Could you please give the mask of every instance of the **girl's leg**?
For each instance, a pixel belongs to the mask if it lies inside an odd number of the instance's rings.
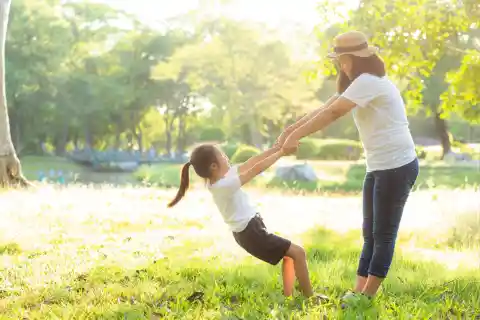
[[[286,296],[290,296],[293,294],[295,279],[295,275],[294,262],[292,258],[286,256],[283,258],[282,271],[283,282],[284,294]]]
[[[292,258],[294,266],[294,271],[297,278],[299,282],[300,288],[304,296],[309,297],[313,296],[313,292],[312,287],[310,281],[307,263],[306,258],[306,254],[303,248],[297,245],[292,243],[290,247],[286,252],[286,256]]]

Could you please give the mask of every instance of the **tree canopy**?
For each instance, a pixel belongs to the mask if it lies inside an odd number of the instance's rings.
[[[391,75],[400,85],[411,113],[427,111],[441,119],[456,114],[473,123],[480,120],[480,83],[477,75],[480,70],[479,41],[479,13],[477,1],[447,2],[440,4],[427,0],[404,1],[364,0],[340,22],[326,28],[318,28],[322,73],[327,76],[308,81],[304,74],[312,68],[313,62],[293,58],[291,47],[260,24],[223,18],[212,18],[199,12],[176,18],[169,28],[157,29],[145,24],[138,18],[104,4],[87,1],[33,0],[19,0],[12,3],[6,46],[6,87],[12,138],[18,153],[36,153],[49,148],[60,154],[75,148],[155,149],[167,152],[183,151],[204,132],[220,132],[225,139],[259,146],[273,141],[287,123],[320,104],[333,89],[328,76],[335,72],[324,56],[335,34],[352,27],[366,32],[381,49]],[[352,123],[342,122],[332,129],[341,128],[342,134],[355,136]],[[332,4],[320,1],[321,15],[334,15]]]

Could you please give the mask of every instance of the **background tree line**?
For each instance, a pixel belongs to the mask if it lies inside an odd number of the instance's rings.
[[[19,154],[39,153],[49,150],[61,156],[68,150],[88,147],[103,150],[110,148],[145,150],[152,147],[162,153],[184,152],[189,145],[198,141],[221,140],[235,141],[259,147],[274,140],[285,126],[299,116],[317,106],[334,92],[334,69],[323,57],[320,64],[294,58],[291,47],[262,25],[222,18],[191,19],[195,12],[176,18],[168,29],[155,29],[141,22],[138,18],[103,4],[86,1],[34,0],[17,0],[12,2],[6,47],[6,87],[12,138]],[[418,0],[407,5],[402,1],[364,0],[339,23],[317,29],[318,53],[324,56],[332,37],[345,29],[354,27],[370,34],[374,42],[381,47],[392,78],[401,86],[410,112],[413,132],[418,137],[435,138],[441,142],[445,152],[451,149],[452,136],[460,140],[480,141],[480,129],[473,124],[480,122],[480,87],[479,21],[478,5],[475,0],[445,5],[425,0]],[[318,136],[357,139],[357,133],[352,121],[347,117]],[[337,13],[329,3],[319,3],[320,12],[330,18]],[[305,77],[311,72],[320,76]]]

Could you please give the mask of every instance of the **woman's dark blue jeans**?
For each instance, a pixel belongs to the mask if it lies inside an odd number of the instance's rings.
[[[365,277],[372,275],[381,278],[385,278],[389,270],[393,257],[396,239],[405,204],[419,173],[419,168],[418,159],[415,160],[399,168],[368,172],[365,177],[363,189],[363,231],[364,243],[357,272],[358,276]]]

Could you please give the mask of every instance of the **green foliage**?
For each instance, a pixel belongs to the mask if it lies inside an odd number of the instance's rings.
[[[407,102],[408,112],[415,113],[426,106],[436,111],[440,104],[444,110],[457,113],[470,121],[478,121],[480,100],[479,81],[477,76],[480,57],[475,43],[480,37],[478,30],[478,14],[474,13],[480,10],[471,2],[453,2],[446,5],[442,2],[423,0],[408,3],[401,1],[372,0],[370,1],[361,1],[360,5],[347,14],[329,1],[322,1],[318,7],[325,20],[331,20],[333,16],[339,18],[340,22],[325,30],[319,28],[318,36],[322,55],[331,49],[332,40],[335,35],[348,30],[356,29],[364,32],[370,37],[371,43],[381,49],[381,55],[385,62],[390,76],[398,83]],[[332,64],[326,59],[319,62],[325,76],[337,74]],[[450,74],[446,83],[445,78],[446,72]]]
[[[214,127],[210,127],[202,130],[200,134],[199,141],[221,141],[225,140],[225,134],[222,128]]]
[[[260,145],[275,138],[286,125],[302,114],[318,106],[317,99],[324,100],[335,91],[334,68],[328,59],[323,59],[324,53],[330,47],[333,36],[349,28],[358,28],[373,35],[372,42],[380,46],[391,76],[399,84],[405,96],[417,99],[408,101],[408,110],[441,103],[444,109],[472,121],[478,118],[478,51],[474,45],[479,36],[472,21],[475,17],[475,3],[468,5],[470,9],[466,13],[456,4],[445,6],[424,0],[406,5],[399,0],[387,4],[384,0],[364,1],[342,21],[327,29],[319,28],[320,52],[327,77],[308,81],[302,76],[311,69],[311,63],[294,59],[291,48],[262,26],[228,19],[193,19],[188,32],[183,27],[166,30],[153,29],[138,19],[108,5],[89,1],[71,2],[30,0],[12,2],[6,45],[6,88],[12,135],[17,151],[24,154],[40,153],[40,143],[50,145],[59,155],[69,147],[90,145],[96,148],[147,149],[152,146],[169,152],[185,150],[200,138],[206,140],[236,139],[246,144]],[[345,117],[325,129],[319,136],[354,140],[359,136],[350,118]],[[337,16],[347,12],[332,3],[318,6],[325,15]],[[411,15],[409,22],[402,18]],[[428,97],[422,101],[421,94]]]
[[[478,76],[480,72],[480,54],[478,50],[469,50],[463,59],[461,67],[457,70],[450,72],[447,79],[450,84],[449,90],[442,95],[444,109],[448,111],[453,112],[460,115],[464,118],[476,123],[480,123],[480,80]]]
[[[357,141],[350,140],[334,139],[327,140],[323,140],[319,147],[317,155],[317,159],[328,160],[358,160],[361,158],[363,151],[363,147],[361,143]]]
[[[332,160],[359,160],[361,157],[363,152],[363,148],[360,142],[352,140],[340,139],[304,139],[301,143],[300,147],[297,153],[297,158],[300,159]]]
[[[181,166],[177,165],[167,164],[161,164],[153,166],[141,166],[134,174],[136,179],[139,181],[156,185],[156,186],[164,188],[178,188],[180,185],[180,174]],[[192,170],[192,180],[197,178],[196,177]]]
[[[318,153],[320,141],[319,139],[309,138],[305,138],[303,139],[302,139],[299,147],[296,153],[296,155],[297,159],[302,160],[311,159],[315,159]]]
[[[241,163],[246,161],[252,157],[257,155],[261,153],[259,149],[252,146],[244,145],[240,145],[234,154],[231,159],[232,163]]]
[[[237,143],[228,143],[228,142],[221,145],[220,146],[220,147],[227,157],[230,159],[233,157],[237,150],[238,150],[239,146]]]
[[[422,160],[426,158],[427,154],[427,153],[423,147],[421,146],[416,145],[415,148],[415,149],[417,156],[418,159],[422,159]]]

